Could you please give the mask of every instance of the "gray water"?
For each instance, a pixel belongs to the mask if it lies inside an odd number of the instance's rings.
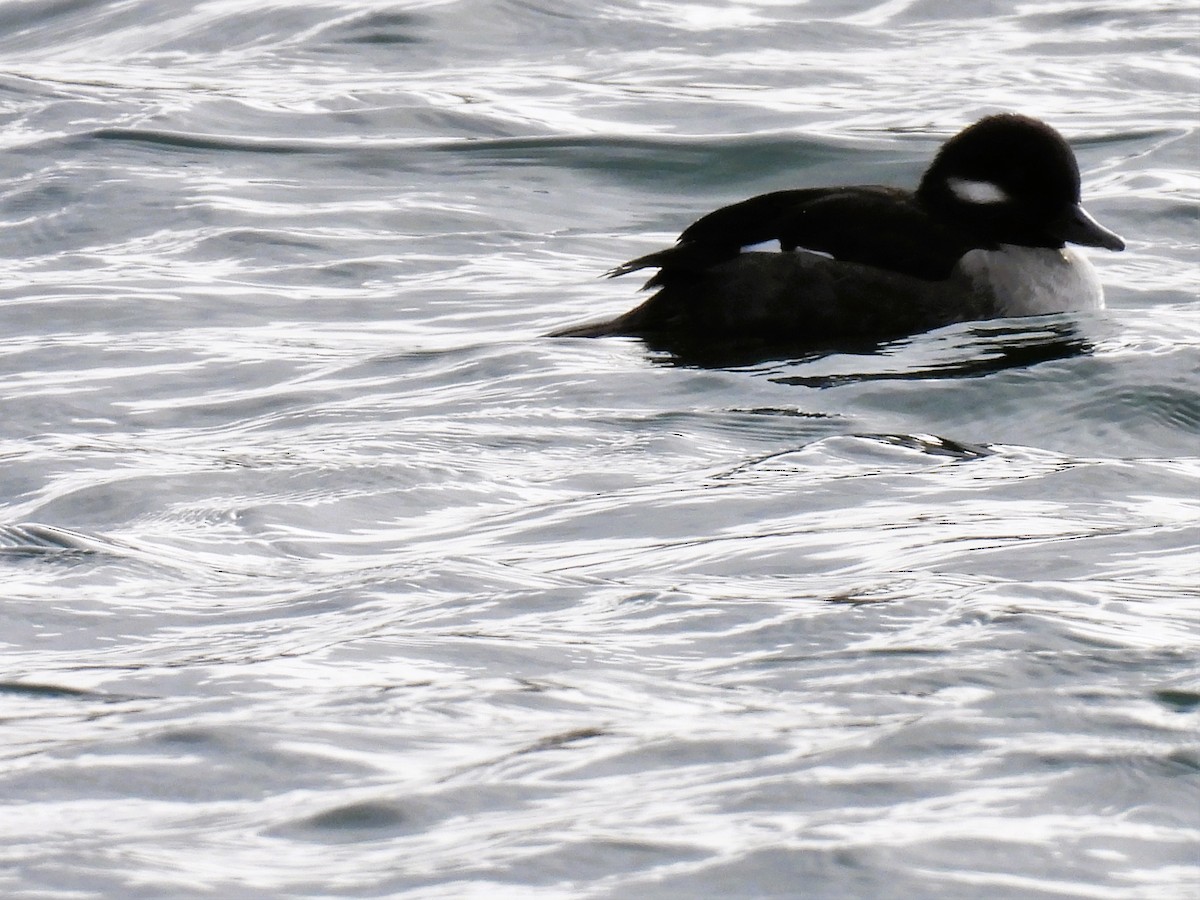
[[[1190,898],[1200,895],[1200,368],[1197,6],[1182,2],[658,1],[270,3],[0,3],[0,720],[0,893],[7,897]],[[1076,146],[1090,212],[1129,241],[1125,254],[1092,253],[1109,298],[1105,314],[957,326],[862,352],[751,360],[679,359],[629,340],[553,340],[547,331],[626,310],[639,300],[632,279],[598,280],[605,268],[666,243],[702,212],[761,191],[838,182],[913,183],[939,142],[979,116],[1002,109],[1046,118]]]

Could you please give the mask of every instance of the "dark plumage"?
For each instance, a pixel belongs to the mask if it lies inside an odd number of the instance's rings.
[[[642,335],[718,341],[745,338],[785,342],[888,338],[966,320],[1100,305],[1099,286],[1085,258],[1061,250],[1067,242],[1118,250],[1125,246],[1119,237],[1098,225],[1080,206],[1080,176],[1073,152],[1059,134],[1041,121],[1011,114],[987,117],[945,143],[914,191],[877,185],[795,189],[765,194],[710,212],[685,229],[676,245],[624,263],[607,273],[613,278],[646,268],[658,268],[645,287],[660,289],[641,306],[611,321],[564,329],[554,336]],[[777,239],[784,253],[744,252],[743,248]],[[1033,273],[1024,284],[1013,267],[1029,264]]]

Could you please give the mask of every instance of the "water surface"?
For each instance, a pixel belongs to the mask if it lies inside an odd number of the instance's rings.
[[[10,897],[1016,897],[1191,898],[1200,887],[1200,689],[1198,191],[1196,8],[1192,3],[652,2],[193,3],[15,4],[0,8],[0,538],[1,890]],[[837,182],[912,184],[939,143],[971,120],[1004,109],[1046,118],[1076,146],[1090,211],[1129,241],[1125,254],[1093,254],[1109,297],[1105,314],[957,326],[862,352],[682,359],[629,340],[546,340],[546,331],[629,309],[637,285],[596,278],[611,265],[664,244],[701,213],[760,191]]]

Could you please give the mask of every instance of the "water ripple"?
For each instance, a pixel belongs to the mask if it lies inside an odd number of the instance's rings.
[[[1182,4],[814,2],[804,4],[427,0],[403,5],[68,3],[0,5],[0,235],[0,536],[3,752],[4,893],[16,896],[677,896],[964,897],[1059,895],[1183,900],[1197,885],[1198,535],[1195,60],[1181,38]],[[1110,308],[1102,315],[967,324],[876,346],[774,355],[677,353],[633,340],[549,341],[554,327],[628,309],[634,286],[597,278],[609,266],[670,241],[702,212],[760,191],[839,182],[913,184],[937,144],[968,121],[1004,108],[1048,118],[1074,144],[1090,209],[1130,238],[1126,254],[1095,256]]]

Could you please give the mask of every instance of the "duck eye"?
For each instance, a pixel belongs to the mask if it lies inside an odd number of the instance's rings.
[[[1013,165],[1005,174],[1005,182],[1018,190],[1028,189],[1031,181],[1031,171],[1026,165]]]

